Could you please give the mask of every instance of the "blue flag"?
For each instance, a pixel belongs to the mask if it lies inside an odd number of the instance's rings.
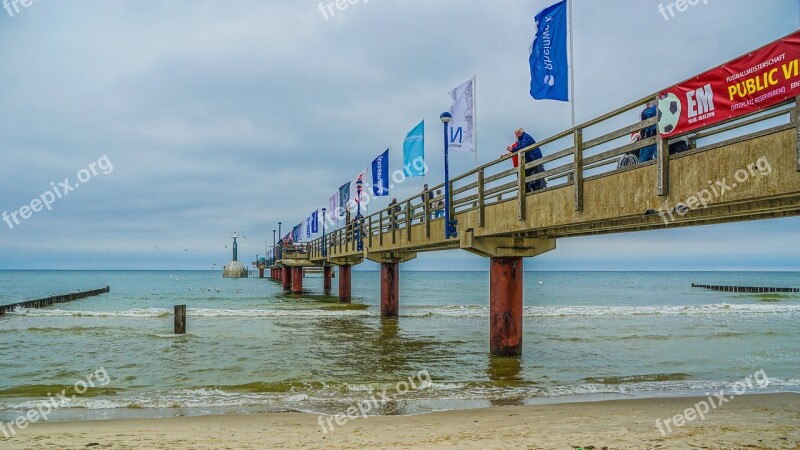
[[[567,0],[564,0],[541,11],[535,18],[537,28],[529,59],[531,74],[531,87],[530,94],[534,99],[541,100],[546,99],[562,101],[569,101],[569,70],[567,56]]]
[[[312,213],[311,218],[311,233],[315,234],[319,232],[319,223],[318,210],[316,210]]]
[[[405,139],[403,151],[404,157],[404,172],[407,177],[425,176],[424,147],[424,119],[412,130],[408,134]]]
[[[311,217],[310,217],[306,219],[306,238],[309,239],[310,239],[312,234],[311,227],[312,227],[311,222]]]
[[[299,224],[293,227],[292,236],[292,242],[296,242],[295,243],[300,241],[301,229],[301,224]]]
[[[372,166],[372,171],[373,193],[375,197],[389,196],[389,148],[373,161]]]

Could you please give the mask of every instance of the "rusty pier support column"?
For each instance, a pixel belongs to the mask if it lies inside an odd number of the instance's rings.
[[[523,318],[523,259],[519,257],[491,257],[490,262],[490,351],[493,356],[517,356],[522,354]]]
[[[292,276],[291,287],[291,292],[294,294],[302,294],[303,286],[303,267],[291,267]]]
[[[281,274],[283,289],[288,292],[291,288],[292,283],[291,276],[291,269],[292,268],[285,266],[281,268]]]
[[[399,263],[381,263],[381,317],[386,318],[397,318],[399,314]]]
[[[332,267],[330,266],[325,266],[323,270],[324,277],[324,290],[326,293],[331,291],[332,287]]]
[[[260,269],[259,267],[259,278],[264,278],[264,274],[265,270],[262,266]]]
[[[348,265],[340,265],[339,268],[339,276],[338,274],[339,282],[339,303],[351,303],[351,278],[352,266]]]

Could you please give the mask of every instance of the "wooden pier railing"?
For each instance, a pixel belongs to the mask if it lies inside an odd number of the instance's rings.
[[[9,312],[13,311],[17,308],[42,308],[51,306],[55,304],[65,303],[99,295],[110,292],[110,287],[108,286],[103,288],[87,291],[61,295],[53,296],[45,298],[0,306],[0,316],[2,316]]]

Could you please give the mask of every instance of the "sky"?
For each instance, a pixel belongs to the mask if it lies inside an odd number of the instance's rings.
[[[327,202],[341,184],[356,177],[380,152],[391,146],[391,169],[401,166],[404,135],[421,120],[426,120],[427,183],[443,182],[440,113],[450,107],[449,91],[475,75],[478,83],[479,164],[496,159],[513,140],[513,129],[522,126],[540,140],[571,127],[570,104],[533,100],[528,94],[530,75],[527,62],[535,14],[553,2],[549,0],[462,1],[400,0],[352,1],[334,16],[321,14],[319,1],[305,0],[121,0],[37,1],[12,16],[0,9],[0,211],[13,212],[55,188],[62,196],[12,229],[0,221],[0,269],[208,269],[230,261],[230,234],[244,235],[238,250],[245,263],[264,253],[280,220],[285,232]],[[760,47],[800,28],[800,0],[704,0],[671,18],[660,14],[658,0],[573,0],[575,105],[577,121],[584,122]],[[527,270],[800,270],[798,218],[558,240],[558,250],[526,261]],[[489,261],[460,251],[421,254],[403,270],[486,270]],[[399,186],[392,196],[404,199],[421,190],[423,180],[415,177]],[[457,175],[475,166],[473,155],[454,155],[450,169]]]

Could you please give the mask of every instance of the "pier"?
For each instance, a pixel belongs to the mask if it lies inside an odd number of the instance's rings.
[[[384,209],[310,242],[275,247],[270,265],[271,278],[282,283],[285,290],[301,294],[304,267],[339,267],[339,301],[349,303],[351,295],[350,276],[352,267],[368,260],[381,264],[381,317],[398,318],[401,309],[400,266],[423,252],[459,249],[490,259],[490,351],[496,355],[519,355],[522,351],[523,257],[534,257],[556,250],[558,240],[571,237],[643,231],[789,217],[800,213],[800,96],[750,115],[692,131],[682,137],[688,140],[689,151],[670,155],[670,142],[657,136],[630,142],[630,135],[657,124],[656,117],[619,128],[620,115],[641,111],[654,94],[526,148],[520,154],[539,146],[545,157],[513,169],[510,155],[471,170],[450,180],[447,191],[439,184],[426,192],[442,189],[446,194],[432,198],[417,194],[398,203],[399,208]],[[622,155],[656,144],[658,159],[620,169],[616,163]],[[435,206],[444,200],[456,233],[448,233],[444,218],[435,218]],[[526,183],[546,178],[548,188],[527,193]],[[526,177],[526,170],[545,163],[545,172]],[[327,271],[324,279],[326,290],[331,286]]]
[[[24,308],[28,309],[37,308],[43,308],[58,304],[70,302],[99,295],[110,292],[110,287],[108,286],[102,288],[93,290],[61,295],[53,296],[45,298],[0,306],[0,316],[2,316],[9,312],[13,311],[18,308]]]

